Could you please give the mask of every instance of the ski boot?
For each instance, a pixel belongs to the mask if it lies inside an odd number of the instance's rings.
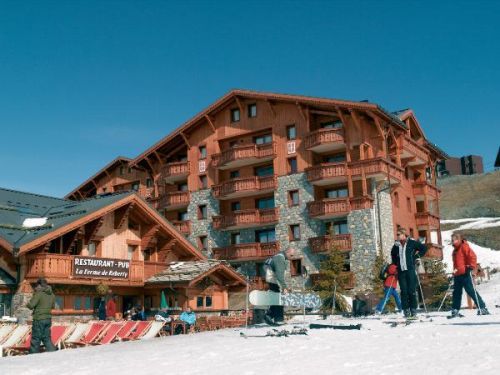
[[[451,315],[446,318],[450,319],[462,317],[465,315],[463,315],[458,311],[460,310],[454,309],[451,310]]]
[[[410,309],[405,309],[403,313],[405,318],[408,319],[411,317],[411,313]]]
[[[406,318],[409,320],[416,320],[418,319],[417,314],[415,309],[410,309],[410,316]]]
[[[274,319],[275,318],[273,318],[267,314],[264,315],[264,320],[267,324],[271,326],[275,326],[277,325]]]
[[[490,313],[486,307],[485,307],[481,309],[478,309],[477,315],[490,315]]]

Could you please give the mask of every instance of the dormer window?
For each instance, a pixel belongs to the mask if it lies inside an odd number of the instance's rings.
[[[253,104],[248,105],[248,116],[249,118],[253,118],[257,117],[257,106],[255,103]]]
[[[237,108],[233,108],[235,109],[231,109],[231,122],[239,122],[240,120],[240,110]]]

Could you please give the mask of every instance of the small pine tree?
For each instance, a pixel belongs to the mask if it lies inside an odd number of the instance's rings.
[[[445,264],[440,260],[429,260],[424,260],[424,265],[426,272],[425,278],[422,281],[424,290],[425,300],[428,307],[437,309],[445,296],[450,284],[445,268]],[[447,298],[442,308],[446,310],[451,307],[451,298]]]
[[[349,311],[350,308],[344,296],[345,291],[344,287],[348,281],[348,275],[344,272],[345,262],[345,256],[341,251],[334,247],[328,254],[325,260],[320,263],[319,273],[319,277],[317,281],[314,285],[313,290],[317,291],[323,302],[323,310],[328,313],[331,311],[333,302],[334,291],[335,289],[335,310],[344,312]]]

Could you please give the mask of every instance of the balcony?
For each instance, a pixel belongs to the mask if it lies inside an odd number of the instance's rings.
[[[178,231],[182,234],[185,235],[189,235],[191,231],[191,222],[188,220],[183,221],[179,220],[173,220],[169,222],[175,227],[175,229]]]
[[[416,222],[418,230],[419,229],[438,229],[440,224],[439,217],[429,212],[420,212],[415,214]]]
[[[343,252],[347,252],[352,250],[351,234],[343,234],[339,235],[327,235],[319,237],[311,238],[309,241],[313,253],[323,253],[328,252],[335,248],[336,249]]]
[[[213,192],[215,197],[221,199],[228,199],[253,195],[259,193],[273,192],[276,187],[276,178],[273,174],[272,176],[267,176],[259,177],[255,176],[230,180],[218,185],[213,185]]]
[[[411,139],[406,137],[402,139],[402,147],[401,159],[407,159],[409,158],[413,160],[408,161],[407,165],[413,166],[426,164],[428,158],[428,154],[424,147],[421,146],[417,143]]]
[[[354,289],[355,285],[355,276],[353,272],[342,272],[337,279],[338,282],[341,287],[347,290]],[[321,281],[321,280],[323,276],[320,272],[315,274],[310,274],[311,282],[313,285]]]
[[[167,209],[176,209],[188,206],[190,202],[190,193],[187,191],[176,191],[170,192],[164,194],[159,197],[151,199],[150,201],[154,208],[158,210]]]
[[[278,208],[272,208],[270,209],[254,209],[234,211],[229,215],[221,215],[213,217],[213,225],[214,229],[229,229],[244,228],[248,227],[272,224],[278,221],[279,213]]]
[[[307,204],[310,216],[320,219],[323,219],[347,215],[350,211],[350,206],[348,198],[336,198],[332,199],[325,199],[318,201],[312,201]]]
[[[78,284],[89,284],[94,285],[99,283],[104,280],[108,283],[112,283],[112,285],[127,285],[140,286],[144,285],[144,262],[133,260],[130,261],[129,275],[128,279],[115,279],[111,280],[106,278],[87,278],[73,275],[73,262],[74,256],[70,255],[60,254],[43,253],[43,254],[26,255],[26,271],[25,278],[30,281],[34,281],[42,277],[47,279],[49,283]],[[162,268],[166,268],[165,263]]]
[[[307,178],[309,182],[314,185],[325,185],[337,183],[342,182],[346,180],[346,163],[323,163],[306,169]]]
[[[363,173],[368,178],[373,178],[377,180],[385,180],[389,176],[392,183],[396,184],[401,182],[403,179],[404,169],[389,161],[382,158],[376,158],[372,159],[369,159],[352,162],[348,164],[353,180],[362,179]]]
[[[373,198],[370,196],[362,196],[358,197],[354,197],[350,198],[350,206],[351,210],[356,210],[369,209],[373,207]]]
[[[234,147],[212,156],[212,162],[214,167],[221,169],[229,169],[249,165],[260,162],[267,161],[274,159],[276,155],[276,149],[275,142],[270,142],[272,143],[260,144],[261,145],[254,144]]]
[[[345,148],[344,129],[322,129],[316,130],[308,134],[305,139],[305,149],[320,153],[325,152],[329,152],[339,150]]]
[[[267,259],[268,257],[273,256],[279,252],[279,243],[275,242],[271,242],[267,243],[247,243],[234,245],[223,248],[217,248],[213,249],[215,259],[219,259],[233,261],[246,261]]]
[[[427,245],[428,249],[424,257],[427,258],[434,259],[438,259],[442,260],[443,258],[443,248],[441,245],[429,243]]]
[[[179,181],[185,180],[189,174],[190,165],[188,161],[182,162],[174,162],[165,164],[161,169],[160,173],[162,178],[164,182],[169,183],[173,183]]]
[[[413,193],[417,201],[423,201],[425,196],[433,198],[433,200],[437,200],[439,197],[440,191],[436,186],[432,184],[427,181],[417,181],[412,184],[413,189]]]

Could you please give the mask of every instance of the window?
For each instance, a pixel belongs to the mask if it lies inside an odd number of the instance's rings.
[[[140,186],[139,182],[134,182],[131,187],[133,191],[138,191]]]
[[[82,298],[79,296],[75,296],[73,300],[73,309],[76,310],[81,310],[82,308]]]
[[[63,310],[64,308],[64,297],[62,296],[56,296],[55,299],[55,305],[54,309],[57,310]]]
[[[208,187],[208,180],[206,175],[201,175],[200,178],[200,184],[202,189],[207,189]]]
[[[271,143],[272,141],[272,135],[270,134],[267,134],[263,135],[254,137],[254,143],[258,145]]]
[[[343,187],[341,188],[329,189],[325,190],[325,198],[338,198],[347,197],[348,195],[348,191],[347,187]]]
[[[125,168],[122,166],[120,166],[119,170],[119,174],[122,175],[124,175]]]
[[[188,191],[188,184],[185,182],[181,183],[180,182],[177,186],[178,191],[182,191],[184,192]]]
[[[205,299],[205,307],[208,308],[212,307],[212,297],[210,296],[206,296]]]
[[[235,202],[232,202],[231,205],[231,211],[237,211],[241,210],[241,205],[239,201]]]
[[[206,251],[208,248],[208,241],[207,236],[199,236],[198,238],[199,246],[201,249]]]
[[[95,256],[96,254],[96,246],[95,242],[89,242],[88,245],[87,250],[88,248],[88,255],[91,256]]]
[[[327,235],[335,235],[348,234],[348,229],[347,220],[339,220],[341,221],[329,222],[325,223],[325,227]]]
[[[229,147],[232,148],[234,148],[238,146],[238,141],[234,140],[235,141],[231,141],[229,144]]]
[[[288,165],[288,172],[289,174],[293,174],[297,173],[298,169],[297,168],[297,160],[294,156],[294,158],[289,158],[287,159]]]
[[[210,296],[198,296],[196,300],[197,306],[197,308],[211,308],[212,306],[212,297]]]
[[[345,162],[346,160],[346,155],[344,154],[335,154],[337,155],[332,155],[326,156],[323,158],[323,162],[328,163],[336,163]]]
[[[132,168],[129,167],[128,170],[128,174],[132,173]]]
[[[295,125],[289,125],[291,126],[287,126],[287,140],[295,140],[296,138],[296,129]]]
[[[130,245],[128,245],[127,254],[127,259],[132,260],[134,258],[134,254],[136,249],[136,246]]]
[[[407,209],[410,213],[412,210],[411,200],[408,196],[407,198]]]
[[[239,122],[240,120],[240,110],[237,108],[233,109],[231,109],[231,113],[230,114],[231,118],[231,122]]]
[[[151,259],[151,249],[147,248],[143,250],[142,249],[143,260],[146,261],[150,261]]]
[[[199,158],[202,159],[206,159],[207,155],[207,151],[206,146],[200,146],[199,149]]]
[[[153,182],[151,178],[147,178],[146,181],[146,187],[150,188],[151,187],[153,186]]]
[[[181,211],[180,213],[179,211],[177,216],[179,221],[184,221],[188,220],[188,215],[187,211]]]
[[[290,241],[296,241],[300,240],[301,235],[300,234],[300,225],[296,224],[292,225],[290,225],[289,230],[289,237]]]
[[[302,260],[300,259],[294,259],[290,261],[290,272],[291,276],[301,276],[302,274]]]
[[[239,170],[234,170],[236,171],[230,171],[230,179],[240,178],[238,177],[240,177],[240,173]]]
[[[275,242],[275,230],[273,227],[272,229],[268,229],[258,230],[255,231],[255,236],[256,242],[263,243]]]
[[[289,194],[289,206],[298,206],[299,204],[299,191],[297,190],[293,190],[288,192]]]
[[[248,116],[249,118],[253,118],[257,116],[257,106],[254,102],[253,104],[248,105]]]
[[[232,245],[236,245],[241,243],[241,237],[239,232],[235,232],[237,233],[231,233],[231,243]]]
[[[265,198],[260,198],[256,200],[255,204],[257,209],[266,209],[275,208],[275,204],[274,197],[267,197]]]
[[[84,296],[86,297],[83,297],[84,301],[83,305],[85,310],[91,310],[93,308],[92,305],[92,297],[88,296]]]
[[[207,206],[205,205],[199,205],[198,208],[198,219],[202,220],[207,219]]]
[[[255,168],[254,171],[254,175],[259,177],[272,176],[274,173],[274,169],[272,164],[269,165],[261,166]]]
[[[398,192],[394,192],[394,196],[393,194],[394,200],[394,205],[399,208],[399,196]]]
[[[324,129],[337,129],[342,128],[342,122],[340,121],[327,121],[329,122],[324,122],[320,124],[320,127]]]
[[[203,306],[204,304],[204,298],[200,296],[198,296],[197,299],[197,308],[201,308],[205,306]]]

